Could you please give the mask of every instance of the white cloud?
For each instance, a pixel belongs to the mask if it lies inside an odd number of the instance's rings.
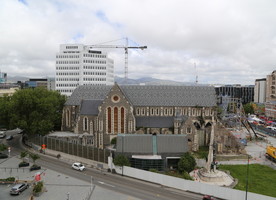
[[[0,70],[8,73],[8,76],[18,75],[35,77],[54,76],[55,72],[55,55],[59,49],[59,45],[65,43],[74,43],[95,44],[128,36],[131,40],[130,44],[148,45],[148,50],[129,50],[129,78],[138,78],[148,76],[165,79],[183,81],[195,81],[196,73],[200,83],[253,84],[255,79],[264,77],[275,69],[276,37],[276,14],[275,10],[276,2],[272,0],[264,1],[254,0],[234,1],[218,0],[205,1],[195,0],[134,0],[130,1],[124,0],[46,0],[42,1],[30,0],[19,1],[13,0],[2,0],[0,10],[0,45]],[[117,75],[124,76],[124,51],[110,49],[110,55],[115,61],[115,71]],[[196,62],[197,69],[193,68]]]

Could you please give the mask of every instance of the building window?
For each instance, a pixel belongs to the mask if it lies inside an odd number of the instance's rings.
[[[114,109],[114,133],[118,133],[118,109],[116,106]]]
[[[136,113],[139,117],[140,113],[140,108],[137,108],[136,111]]]
[[[187,134],[190,134],[191,132],[191,127],[187,127]]]
[[[156,112],[157,117],[159,114],[159,109],[157,107]]]
[[[88,118],[86,117],[83,118],[84,121],[83,126],[83,130],[86,131],[88,130]]]
[[[112,101],[115,103],[119,102],[120,100],[119,96],[115,95],[113,96],[112,97]]]
[[[151,115],[154,115],[154,109],[152,107],[150,110]]]
[[[125,128],[124,130],[125,119],[124,114],[124,109],[122,106],[121,111],[121,133],[124,133]]]
[[[67,127],[70,126],[70,111],[68,110],[66,110],[66,125]]]
[[[166,107],[164,110],[164,115],[167,116],[168,114],[168,109]]]
[[[192,116],[195,116],[196,112],[196,111],[193,107],[192,112]]]
[[[109,106],[107,109],[107,114],[108,124],[107,122],[108,126],[108,133],[111,133],[111,109]]]
[[[169,115],[172,116],[173,114],[173,108],[170,108],[169,113],[170,111]]]
[[[145,108],[142,108],[141,113],[144,117],[145,114]]]

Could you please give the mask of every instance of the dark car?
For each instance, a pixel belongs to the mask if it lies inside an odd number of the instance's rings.
[[[8,158],[8,155],[1,153],[0,154],[0,159],[3,159]]]
[[[12,187],[10,191],[11,196],[12,195],[17,194],[18,195],[19,194],[29,187],[30,186],[26,183],[19,183],[21,184],[17,184]]]
[[[36,165],[32,165],[30,168],[30,171],[38,170],[41,169],[41,166]]]
[[[212,196],[208,195],[204,195],[202,200],[218,200],[218,199]]]
[[[14,136],[10,135],[6,137],[6,140],[12,140],[14,138],[12,137]]]

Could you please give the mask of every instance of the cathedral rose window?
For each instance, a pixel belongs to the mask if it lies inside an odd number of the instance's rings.
[[[116,95],[115,94],[112,98],[112,101],[116,103],[117,102],[121,99]]]

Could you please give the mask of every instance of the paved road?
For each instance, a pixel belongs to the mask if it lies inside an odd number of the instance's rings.
[[[96,185],[94,193],[93,191],[92,199],[102,200],[109,199],[115,199],[122,200],[120,199],[136,200],[140,199],[147,200],[175,200],[192,200],[201,199],[203,196],[169,188],[165,188],[159,185],[148,183],[141,181],[132,179],[118,175],[111,174],[106,172],[102,173],[100,171],[93,169],[88,169],[84,172],[74,171],[71,167],[71,163],[67,163],[66,161],[58,160],[55,158],[47,156],[40,154],[41,158],[36,162],[47,170],[45,171],[46,175],[45,178],[49,177],[48,173],[52,174],[57,173],[59,176],[58,180],[60,181],[62,176],[64,177],[66,184],[62,184],[58,182],[56,183],[57,184],[50,182],[54,180],[54,176],[45,182],[50,184],[47,186],[48,190],[47,194],[53,193],[61,194],[62,193],[63,197],[66,192],[60,192],[53,189],[56,187],[61,188],[68,188],[68,183],[73,184],[75,180],[83,181],[86,184],[83,184],[83,188],[85,188],[89,191],[91,181],[91,177],[93,177],[93,185]],[[12,149],[11,156],[15,156],[19,154],[22,150],[18,138],[16,138],[13,140],[8,142]],[[69,190],[73,193],[70,195],[77,194],[82,194],[87,193],[79,191],[79,187],[76,186],[74,189]],[[42,194],[41,199],[45,196],[46,194]],[[50,199],[56,199],[51,197]]]

